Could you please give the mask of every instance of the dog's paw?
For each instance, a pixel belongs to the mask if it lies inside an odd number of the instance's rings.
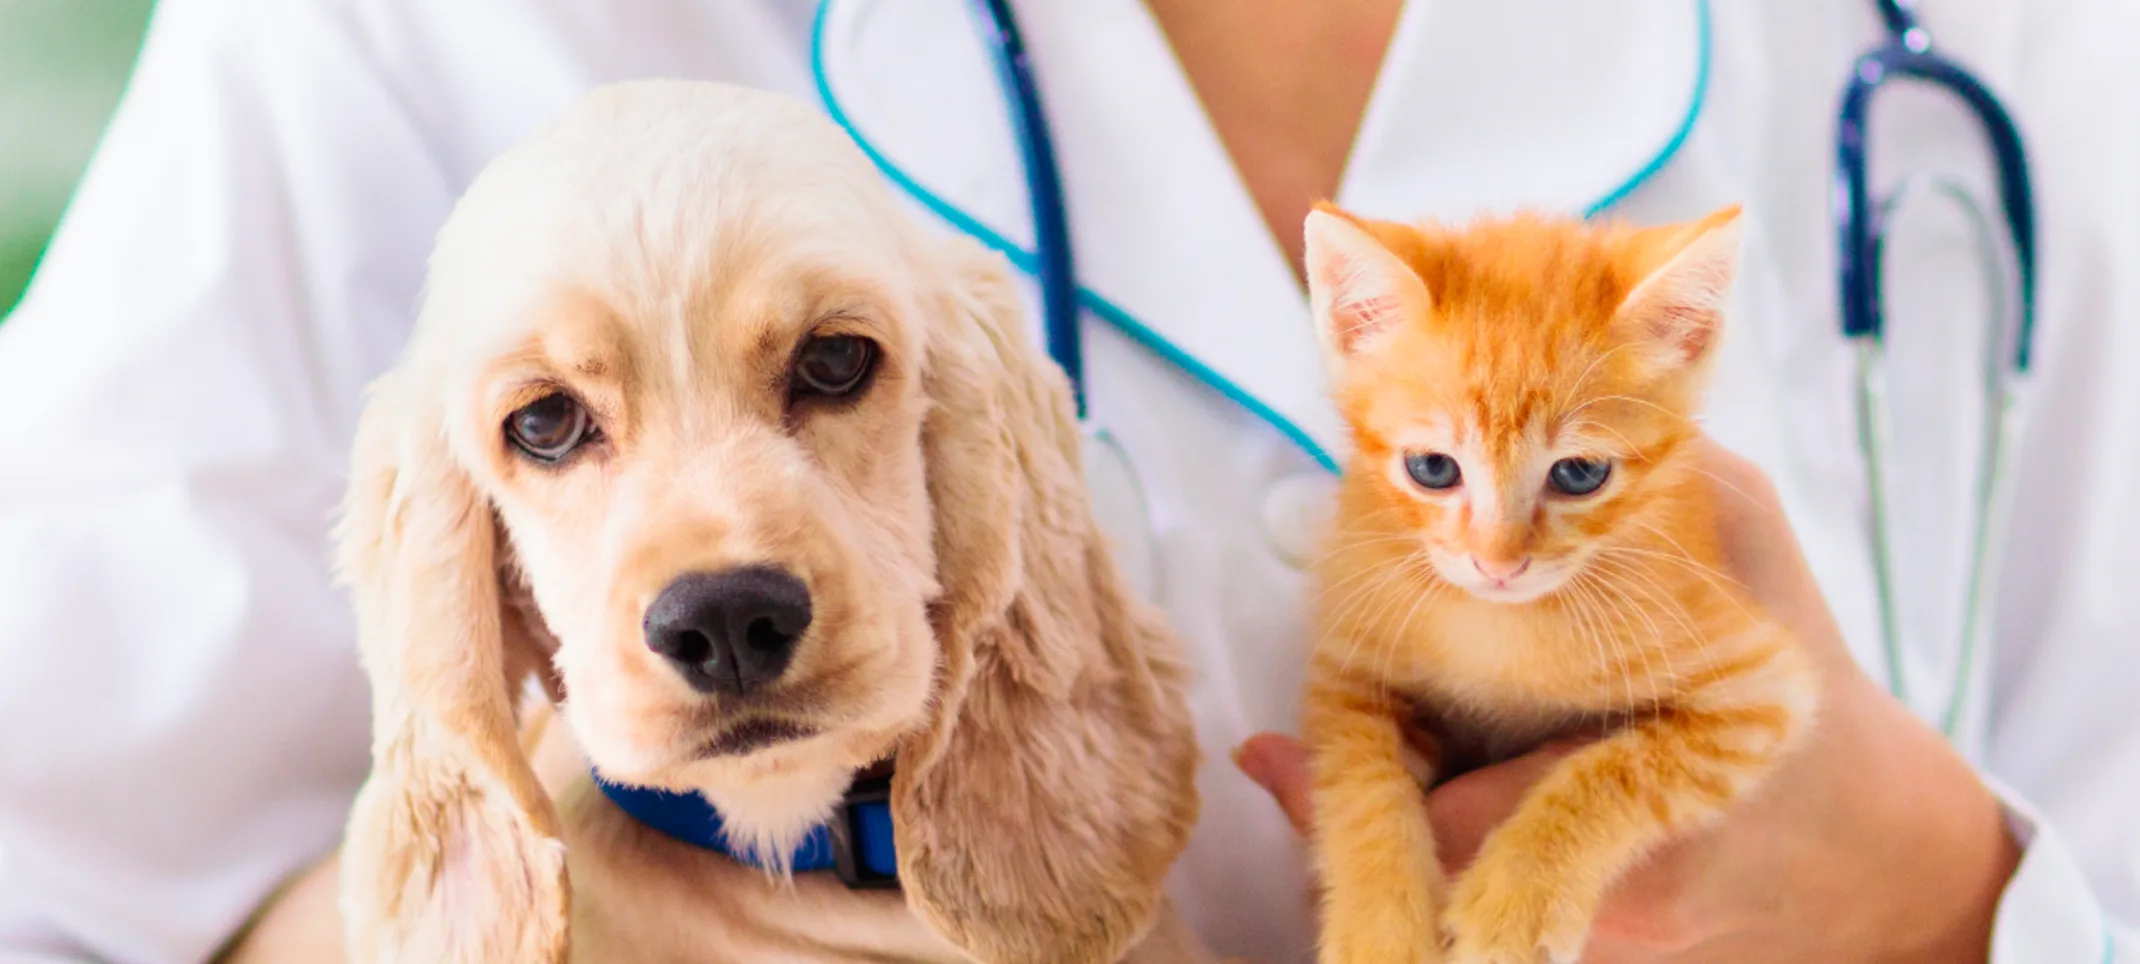
[[[1575,964],[1586,944],[1594,910],[1550,883],[1550,875],[1489,860],[1482,860],[1460,879],[1443,918],[1443,928],[1450,945],[1449,964]]]

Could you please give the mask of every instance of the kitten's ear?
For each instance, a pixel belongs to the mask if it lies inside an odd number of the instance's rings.
[[[1424,314],[1431,306],[1431,296],[1417,273],[1355,218],[1323,203],[1310,212],[1305,223],[1304,262],[1310,300],[1326,363],[1334,373],[1341,371],[1347,361],[1404,317]]]
[[[1717,341],[1740,258],[1743,227],[1739,206],[1732,204],[1693,223],[1670,231],[1660,243],[1664,260],[1631,290],[1617,310],[1617,316],[1632,338],[1651,347],[1649,357],[1657,375],[1689,369],[1705,361]]]

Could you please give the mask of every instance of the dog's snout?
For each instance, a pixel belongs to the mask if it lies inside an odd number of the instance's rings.
[[[693,687],[705,693],[744,694],[777,678],[786,670],[796,643],[811,622],[812,608],[808,588],[795,576],[774,568],[752,567],[718,572],[687,573],[668,584],[647,609],[644,620],[646,645],[669,661]]]

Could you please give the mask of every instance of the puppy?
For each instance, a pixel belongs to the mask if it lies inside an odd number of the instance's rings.
[[[374,771],[355,802],[337,872],[348,956],[362,962],[917,960],[1052,962],[1202,959],[1160,891],[1197,815],[1194,742],[1176,644],[1154,612],[1128,595],[1088,511],[1067,385],[1031,344],[1003,262],[968,242],[924,234],[840,131],[802,103],[731,86],[659,81],[599,89],[480,174],[440,232],[416,333],[402,363],[375,383],[358,431],[350,493],[337,538],[374,694]],[[858,771],[888,762],[900,891],[852,890],[822,874],[785,872],[784,857],[827,818]],[[757,868],[647,829],[594,791],[588,767],[615,784],[701,794]]]

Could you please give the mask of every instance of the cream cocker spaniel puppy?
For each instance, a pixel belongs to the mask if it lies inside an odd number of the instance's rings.
[[[374,771],[355,805],[337,870],[347,954],[360,962],[915,960],[1094,962],[1197,959],[1201,953],[1163,900],[1161,883],[1197,816],[1194,746],[1176,643],[1152,610],[1128,595],[1092,520],[1080,479],[1079,437],[1064,380],[1031,343],[1003,261],[974,244],[923,232],[845,135],[809,107],[765,92],[662,80],[599,89],[481,173],[440,232],[415,335],[402,363],[376,383],[360,426],[339,546],[374,692]],[[854,889],[823,873],[784,874],[780,861],[831,816],[856,773],[888,761],[899,891]],[[589,763],[607,782],[704,794],[754,867],[649,829],[593,790]]]

